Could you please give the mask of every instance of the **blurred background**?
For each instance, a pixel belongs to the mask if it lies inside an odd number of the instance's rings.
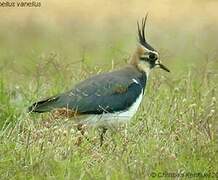
[[[180,1],[168,0],[154,1],[140,0],[110,0],[106,1],[96,0],[83,1],[79,0],[41,0],[41,7],[35,8],[0,8],[0,71],[3,76],[10,81],[18,84],[30,81],[36,68],[42,64],[52,59],[63,66],[59,68],[64,72],[71,64],[77,68],[80,61],[84,61],[91,66],[109,67],[119,65],[126,62],[136,48],[137,36],[136,21],[141,19],[148,12],[149,14],[146,31],[148,41],[161,53],[161,59],[172,71],[174,76],[184,72],[184,70],[192,67],[196,68],[208,63],[217,61],[218,39],[217,35],[218,29],[218,15],[217,11],[218,3],[216,0],[186,0]],[[212,65],[217,69],[217,63]],[[48,71],[45,66],[43,71]]]
[[[93,179],[100,178],[111,179],[148,179],[148,174],[162,172],[170,175],[174,172],[179,175],[200,175],[186,177],[207,177],[206,175],[214,175],[217,171],[218,157],[217,153],[218,125],[217,87],[218,81],[218,0],[68,0],[32,0],[41,3],[41,7],[7,8],[0,6],[0,179],[41,179],[58,177],[58,179]],[[122,67],[129,59],[137,46],[137,23],[149,12],[146,29],[146,34],[148,42],[159,51],[162,62],[170,69],[171,74],[156,68],[150,75],[144,99],[139,111],[132,122],[130,128],[121,130],[117,135],[109,132],[104,148],[98,148],[98,132],[86,136],[91,140],[84,140],[84,144],[78,145],[80,133],[67,126],[73,122],[62,118],[58,119],[49,114],[32,115],[26,113],[27,108],[34,102],[64,91],[71,88],[76,83],[94,74]],[[14,0],[0,0],[5,2],[9,2]]]

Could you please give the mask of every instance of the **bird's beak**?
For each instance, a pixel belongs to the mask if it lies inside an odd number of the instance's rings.
[[[170,71],[167,67],[162,64],[159,64],[159,67],[164,70],[168,72],[170,72]]]
[[[158,67],[159,67],[164,70],[168,72],[170,72],[170,71],[167,67],[160,63],[162,62],[158,61],[156,63],[157,68]]]

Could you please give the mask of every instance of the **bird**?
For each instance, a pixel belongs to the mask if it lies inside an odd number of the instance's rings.
[[[141,21],[137,21],[137,28],[138,40],[136,48],[130,59],[129,63],[120,69],[95,75],[77,84],[70,90],[34,103],[28,108],[28,113],[38,113],[55,112],[56,114],[68,116],[72,117],[80,130],[83,125],[90,127],[98,128],[101,130],[100,139],[100,143],[102,146],[104,139],[104,135],[107,130],[129,122],[135,114],[140,105],[145,94],[145,90],[149,75],[152,69],[158,67],[168,72],[171,72],[166,66],[161,63],[158,51],[151,46],[146,39],[145,34],[145,29],[148,13]]]

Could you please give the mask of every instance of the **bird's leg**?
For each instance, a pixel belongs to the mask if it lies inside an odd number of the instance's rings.
[[[87,127],[83,124],[78,124],[77,127],[78,132],[79,131],[81,135],[80,134],[77,140],[76,144],[79,145],[82,143],[82,137],[85,137],[88,142],[89,140],[89,138],[85,136],[85,127]]]
[[[77,129],[83,136],[84,134],[84,129],[83,124],[79,124],[77,125]]]
[[[84,133],[83,129],[82,124],[78,124],[77,127],[77,129],[79,133],[78,132],[78,137],[75,144],[78,146],[80,146],[80,145],[82,142],[82,137],[84,134]]]
[[[100,135],[100,146],[102,146],[103,145],[104,137],[105,134],[107,130],[108,129],[104,127],[103,126],[102,131]]]

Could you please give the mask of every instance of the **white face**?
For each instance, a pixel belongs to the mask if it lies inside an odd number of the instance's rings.
[[[154,51],[152,51],[142,46],[140,47],[138,48],[140,48],[139,55],[139,61],[138,66],[140,69],[148,74],[153,67],[154,69],[154,67],[159,65],[160,63],[159,59],[159,55],[158,52]]]
[[[161,63],[159,59],[159,55],[157,51],[149,44],[148,43],[145,38],[145,26],[147,18],[147,14],[142,20],[141,27],[141,29],[139,24],[137,21],[138,31],[139,43],[140,43],[137,50],[137,56],[139,57],[135,57],[136,61],[135,63],[133,59],[133,63],[137,64],[138,68],[148,74],[152,68],[157,67],[159,67],[169,72],[169,70],[162,64]]]
[[[145,72],[145,73],[149,74],[150,70],[153,68],[158,67],[168,72],[170,72],[168,68],[162,64],[159,58],[159,55],[157,51],[150,50],[141,45],[138,48],[138,60],[139,60],[138,64],[138,68]]]

